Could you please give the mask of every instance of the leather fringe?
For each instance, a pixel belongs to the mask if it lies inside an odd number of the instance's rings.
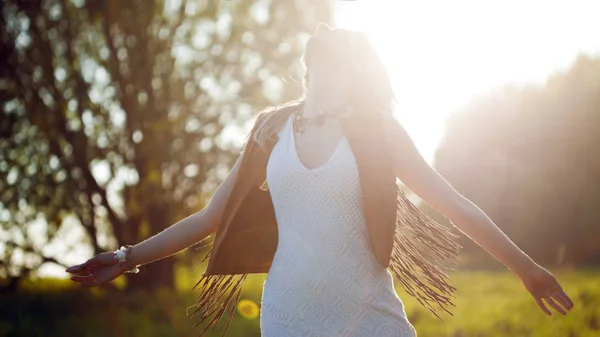
[[[397,218],[393,250],[389,268],[408,294],[414,297],[422,305],[439,319],[443,321],[436,311],[435,305],[451,315],[454,315],[448,310],[448,306],[455,306],[452,302],[456,288],[451,284],[451,280],[443,270],[455,270],[461,246],[453,240],[459,236],[452,232],[451,228],[439,224],[425,214],[408,199],[398,185],[397,190]],[[243,284],[249,274],[238,274],[234,275],[203,275],[193,288],[200,291],[198,302],[187,309],[187,317],[199,313],[199,321],[194,325],[203,327],[200,333],[200,337],[209,329],[214,329],[226,313],[228,317],[221,336],[225,336],[240,297]],[[198,264],[205,262],[210,258],[211,249],[205,256]]]
[[[397,219],[393,250],[390,265],[391,270],[408,294],[416,298],[419,303],[442,321],[432,304],[436,304],[443,310],[452,315],[447,306],[455,306],[452,302],[453,294],[456,289],[452,284],[450,279],[443,270],[455,270],[457,263],[461,246],[452,239],[460,237],[452,232],[451,228],[439,224],[427,216],[406,197],[404,192],[398,185],[397,190]]]
[[[186,313],[188,317],[198,313],[198,322],[193,327],[202,326],[199,336],[201,336],[209,329],[214,330],[219,323],[222,317],[227,313],[228,316],[223,329],[221,336],[225,336],[228,327],[234,314],[239,301],[243,284],[247,277],[247,274],[233,274],[229,275],[202,275],[198,282],[194,285],[193,289],[199,289],[200,293],[197,303],[187,308]],[[212,249],[212,247],[205,256],[198,264],[209,260]]]

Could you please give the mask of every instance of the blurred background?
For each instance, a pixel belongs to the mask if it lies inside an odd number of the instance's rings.
[[[193,336],[200,332],[185,312],[199,295],[191,289],[204,267],[193,267],[203,254],[197,247],[144,267],[139,275],[120,278],[98,289],[80,289],[69,280],[65,268],[120,245],[137,243],[203,208],[236,159],[256,110],[300,96],[302,73],[300,58],[307,38],[321,20],[335,27],[365,31],[389,70],[399,101],[396,117],[405,126],[424,157],[460,192],[479,205],[520,248],[555,274],[576,303],[569,316],[544,316],[518,278],[466,237],[461,237],[462,259],[459,270],[450,274],[458,289],[454,316],[446,315],[442,324],[400,288],[396,288],[420,336],[600,336],[600,34],[600,3],[594,0],[548,1],[500,1],[254,0],[131,0],[3,0],[0,5],[0,336]],[[228,336],[259,336],[259,306],[264,275],[253,275],[245,284]],[[445,224],[445,218],[420,202],[433,218]]]

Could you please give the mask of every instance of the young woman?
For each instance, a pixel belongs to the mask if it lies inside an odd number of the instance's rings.
[[[374,250],[378,243],[369,239],[361,197],[361,186],[353,149],[360,147],[355,141],[352,148],[341,121],[360,112],[367,119],[380,118],[385,139],[389,139],[393,150],[386,152],[391,158],[395,175],[421,198],[448,217],[452,223],[519,276],[545,314],[552,314],[543,301],[563,315],[573,307],[573,303],[552,274],[534,262],[508,239],[478,207],[454,190],[450,184],[425,162],[404,130],[389,113],[393,109],[394,97],[386,71],[368,42],[362,34],[320,24],[308,41],[305,56],[305,93],[301,99],[261,115],[261,123],[256,123],[249,141],[263,149],[270,139],[277,139],[266,164],[266,177],[278,228],[278,244],[264,285],[261,309],[261,332],[265,336],[416,336],[416,332],[406,316],[403,303],[393,289],[392,276],[385,267],[386,255]],[[249,152],[244,149],[228,176],[218,188],[205,209],[182,220],[155,236],[127,249],[99,254],[82,264],[68,268],[68,272],[77,274],[71,278],[84,286],[96,286],[110,281],[134,267],[170,256],[202,240],[219,229],[227,202],[231,195],[244,157]]]

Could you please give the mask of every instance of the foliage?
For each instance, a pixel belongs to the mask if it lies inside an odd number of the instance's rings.
[[[328,2],[314,0],[288,1],[227,1],[193,0],[185,1],[3,0],[0,16],[0,155],[0,258],[0,276],[16,279],[38,269],[44,263],[68,264],[62,257],[70,252],[70,246],[86,242],[95,254],[122,244],[133,244],[159,232],[183,217],[204,207],[210,194],[235,161],[239,148],[234,136],[241,136],[256,109],[296,97],[300,92],[300,86],[283,91],[282,81],[296,74],[304,40],[319,21],[329,21],[330,11]],[[131,283],[146,289],[172,285],[172,258],[148,265],[150,278],[131,279]]]
[[[505,87],[477,98],[450,118],[447,125],[446,136],[436,156],[436,169],[459,191],[483,209],[513,241],[536,260],[544,263],[565,264],[600,263],[600,176],[600,73],[600,59],[581,55],[567,71],[552,75],[543,86]],[[474,252],[486,254],[465,237],[465,253]]]

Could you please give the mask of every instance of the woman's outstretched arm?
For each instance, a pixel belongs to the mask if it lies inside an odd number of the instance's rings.
[[[421,198],[448,218],[454,226],[463,232],[489,253],[518,275],[539,306],[546,314],[551,315],[550,311],[544,304],[541,299],[545,299],[548,304],[564,315],[573,306],[573,302],[563,290],[553,275],[537,264],[508,238],[480,208],[459,193],[436,171],[423,159],[409,135],[394,117],[384,114],[383,124],[387,141],[392,151],[396,176]]]
[[[205,208],[181,220],[152,237],[135,245],[132,250],[132,262],[137,265],[142,265],[173,255],[190,246],[202,240],[217,230],[225,205],[233,187],[239,168],[242,156],[240,156],[224,181],[218,187]]]
[[[224,181],[218,187],[207,205],[204,209],[181,220],[159,233],[133,246],[131,250],[131,259],[134,265],[143,265],[172,255],[202,240],[217,230],[227,200],[231,192],[237,176],[243,155],[242,153]],[[97,286],[112,280],[124,273],[125,269],[117,264],[113,252],[107,252],[96,255],[82,264],[68,268],[66,272],[77,274],[70,279],[79,282],[83,286]]]

